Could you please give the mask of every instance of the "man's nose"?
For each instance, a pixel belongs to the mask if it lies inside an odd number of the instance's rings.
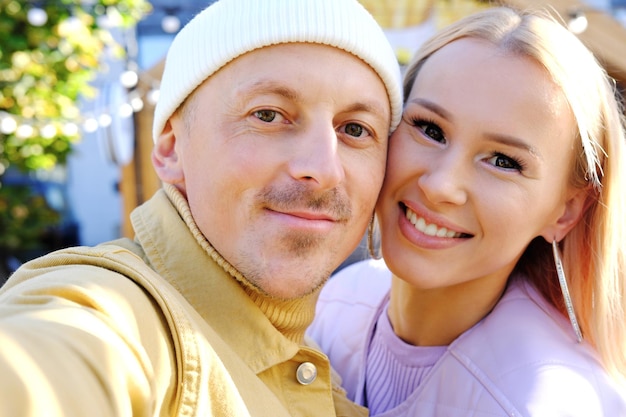
[[[331,123],[318,123],[301,134],[295,143],[291,159],[289,163],[290,175],[297,180],[307,181],[317,188],[324,189],[333,189],[344,180],[345,175],[340,153],[339,145],[336,131]]]

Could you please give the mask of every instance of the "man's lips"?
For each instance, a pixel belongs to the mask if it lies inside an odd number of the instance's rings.
[[[317,212],[303,211],[281,210],[267,209],[274,213],[290,216],[298,218],[305,220],[318,221],[327,221],[333,222],[340,221],[330,214]]]
[[[308,220],[315,220],[338,221],[331,216],[331,215],[323,213],[312,212],[296,211],[291,211],[289,212],[284,212],[284,214],[290,215],[296,217],[302,218]]]

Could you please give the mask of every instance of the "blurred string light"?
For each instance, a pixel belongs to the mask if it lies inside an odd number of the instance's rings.
[[[9,2],[6,6],[17,10],[21,7],[29,7],[27,14],[27,19],[28,23],[34,26],[43,26],[48,21],[48,17],[47,9],[63,10],[71,15],[78,5],[81,10],[94,16],[98,21],[99,26],[108,28],[113,27],[122,26],[126,16],[133,15],[137,12],[129,10],[128,6],[121,4],[113,4],[107,1],[101,2],[97,0],[80,0],[77,5],[74,1],[60,0],[22,0],[17,2],[17,6]]]
[[[75,136],[81,133],[93,133],[102,128],[106,128],[111,125],[114,118],[120,118],[124,119],[132,117],[145,108],[147,104],[154,107],[158,99],[159,94],[160,80],[152,78],[148,73],[140,74],[136,71],[134,76],[128,74],[131,70],[127,70],[120,75],[120,83],[129,90],[125,102],[118,104],[114,107],[105,106],[83,113],[79,117],[70,119],[47,119],[25,117],[9,113],[4,111],[0,111],[0,134],[10,135],[14,134],[17,138],[24,140],[35,136],[51,139],[58,135]],[[138,80],[130,87],[129,80],[134,79]]]
[[[48,20],[47,12],[43,9],[39,3],[35,3],[33,7],[27,11],[27,21],[33,26],[40,27],[46,24]]]
[[[165,15],[161,21],[161,26],[162,30],[166,33],[171,34],[175,33],[179,31],[181,26],[181,22],[178,16],[179,11],[179,7],[165,7],[164,9]]]
[[[130,118],[136,113],[142,111],[147,105],[154,106],[158,100],[160,91],[160,80],[150,76],[148,72],[141,73],[135,59],[137,55],[136,35],[131,31],[133,35],[125,40],[129,60],[119,77],[119,82],[128,92],[125,102],[121,104],[117,103],[115,108],[108,105],[87,112],[83,110],[77,118],[63,118],[46,119],[27,117],[23,115],[17,115],[0,110],[0,134],[13,135],[22,140],[37,136],[50,139],[58,135],[75,136],[81,133],[93,133],[100,129],[109,127],[113,122],[114,118]],[[70,14],[65,24],[71,25],[73,20],[77,20],[71,13],[72,5],[61,0],[33,1],[26,1],[31,6],[27,13],[27,20],[30,25],[40,27],[46,24],[49,18],[46,8],[51,6],[52,2],[56,8],[66,8]],[[120,27],[122,18],[120,11],[114,7],[107,7],[94,0],[81,0],[81,7],[96,18],[100,27],[107,28]],[[161,21],[161,29],[168,34],[174,34],[180,30],[182,23],[179,17],[180,7],[175,6],[163,8],[164,15]]]
[[[137,41],[134,30],[124,32],[126,38],[124,43],[128,53],[128,59],[125,70],[119,75],[119,82],[128,92],[125,102],[121,103],[110,103],[88,112],[82,111],[78,117],[64,119],[60,118],[46,119],[29,117],[15,114],[0,110],[0,134],[7,135],[13,135],[17,138],[23,140],[33,137],[41,137],[47,139],[52,139],[58,135],[77,136],[82,132],[91,134],[99,129],[109,127],[115,118],[127,119],[145,108],[146,104],[154,106],[159,98],[160,80],[152,78],[148,73],[141,74],[135,59],[137,55]],[[122,17],[119,10],[114,7],[106,7],[100,4],[95,0],[81,0],[81,7],[90,11],[98,20],[99,27],[112,28],[120,27],[122,23]],[[48,15],[44,7],[50,7],[50,1],[30,1],[30,8],[27,12],[27,20],[30,25],[40,27],[48,22]],[[180,28],[180,21],[175,15],[179,8],[168,8],[162,22],[163,30],[169,33],[177,32]],[[58,1],[54,1],[54,7],[66,7],[70,13],[65,25],[71,25],[73,20],[77,20],[71,13],[71,5]]]
[[[575,9],[568,12],[567,28],[571,32],[578,35],[584,32],[588,27],[588,21],[587,16],[585,11],[581,9]]]
[[[569,31],[577,35],[584,33],[588,28],[590,23],[589,18],[594,14],[605,14],[614,18],[619,23],[622,25],[626,25],[626,7],[620,7],[619,2],[613,1],[616,6],[608,9],[597,9],[590,7],[577,6],[569,9],[566,12],[566,24]]]

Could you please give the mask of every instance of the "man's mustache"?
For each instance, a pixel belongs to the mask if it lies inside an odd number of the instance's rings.
[[[352,212],[349,199],[345,193],[336,188],[322,192],[315,191],[303,184],[294,184],[287,187],[271,187],[263,189],[257,196],[257,200],[264,206],[276,211],[283,212],[308,211],[323,214],[329,217],[335,221],[345,222],[351,218]]]

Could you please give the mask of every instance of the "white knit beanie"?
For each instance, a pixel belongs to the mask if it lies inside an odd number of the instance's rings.
[[[235,58],[250,51],[267,46],[284,43],[301,42],[324,44],[342,49],[356,56],[371,66],[383,81],[389,97],[391,109],[391,131],[395,129],[401,119],[402,105],[402,88],[400,71],[396,56],[382,29],[364,7],[356,0],[218,0],[192,19],[176,36],[169,49],[161,82],[160,94],[155,110],[152,139],[157,140],[169,118],[192,92],[206,79]]]

